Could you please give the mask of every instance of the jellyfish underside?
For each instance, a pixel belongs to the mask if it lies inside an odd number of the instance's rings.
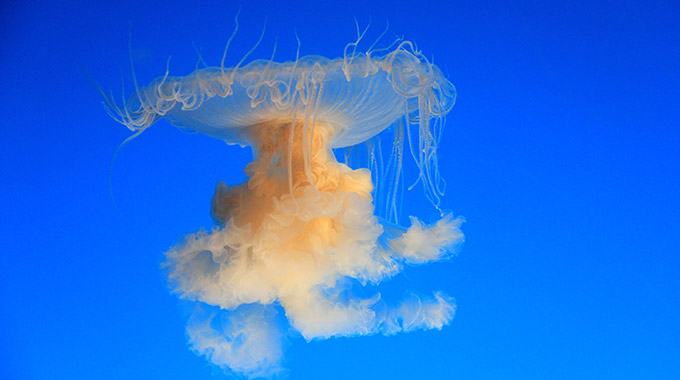
[[[410,294],[401,304],[391,308],[379,307],[380,294],[370,298],[342,297],[342,287],[336,287],[350,277],[363,284],[376,283],[401,271],[403,262],[418,264],[443,258],[461,238],[459,227],[461,220],[446,216],[429,228],[412,218],[413,225],[407,230],[383,226],[373,214],[371,173],[366,169],[353,169],[337,161],[328,143],[334,131],[332,127],[318,123],[306,129],[303,121],[278,119],[249,127],[247,140],[252,142],[256,158],[244,168],[249,178],[242,184],[229,187],[219,182],[212,200],[212,215],[218,226],[211,231],[188,236],[186,240],[166,253],[169,279],[182,298],[216,306],[227,312],[230,327],[217,332],[211,322],[219,312],[199,308],[190,321],[188,331],[194,350],[231,369],[246,373],[280,361],[281,334],[275,325],[276,314],[266,309],[276,302],[282,307],[292,327],[308,340],[333,337],[439,328],[451,321],[455,308],[453,299],[438,291],[429,299]],[[255,361],[238,359],[253,344],[252,354],[261,359]],[[264,350],[259,344],[263,341],[269,341]],[[232,328],[236,319],[241,330]],[[243,362],[252,366],[238,367]]]
[[[213,196],[211,214],[217,226],[188,236],[166,253],[165,268],[171,288],[180,298],[196,303],[186,328],[192,349],[226,370],[251,377],[272,375],[282,371],[284,330],[280,324],[281,310],[291,327],[307,340],[439,328],[451,322],[456,308],[452,298],[440,291],[424,297],[409,292],[400,303],[386,305],[379,293],[365,298],[348,291],[348,283],[376,284],[403,271],[404,264],[421,264],[448,258],[464,240],[459,228],[463,220],[444,212],[440,220],[427,226],[413,216],[408,230],[377,218],[373,201],[375,179],[367,168],[352,168],[337,161],[333,149],[341,139],[355,143],[378,133],[361,126],[378,124],[382,130],[404,115],[419,122],[421,183],[426,187],[437,148],[430,121],[433,112],[442,117],[453,103],[454,89],[435,67],[405,49],[403,43],[383,57],[360,56],[332,61],[313,56],[278,66],[270,62],[256,62],[240,69],[198,71],[188,78],[170,79],[166,76],[141,90],[122,108],[109,103],[114,117],[138,133],[162,117],[232,143],[251,145],[255,159],[245,167],[246,181],[231,187],[220,181]],[[341,116],[336,123],[325,121],[335,115]],[[395,146],[404,147],[396,132]],[[303,98],[308,101],[298,113]],[[411,76],[400,80],[399,73]]]

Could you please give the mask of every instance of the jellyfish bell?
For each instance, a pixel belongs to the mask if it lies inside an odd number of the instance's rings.
[[[204,68],[181,78],[165,75],[138,89],[123,106],[107,101],[112,116],[138,134],[160,119],[167,119],[173,125],[253,149],[255,159],[245,167],[246,181],[231,187],[220,181],[213,195],[211,213],[217,225],[211,230],[191,234],[167,252],[164,265],[172,290],[181,298],[199,304],[186,329],[193,349],[224,368],[253,377],[279,369],[281,337],[275,333],[272,305],[280,307],[291,326],[307,340],[439,328],[450,322],[456,309],[452,298],[438,291],[431,297],[410,295],[397,305],[386,305],[378,295],[364,299],[342,291],[349,278],[361,285],[376,284],[400,272],[405,264],[419,264],[448,258],[464,240],[459,228],[463,220],[443,212],[440,220],[428,226],[412,216],[410,228],[404,228],[375,216],[374,198],[386,199],[387,209],[394,211],[404,149],[408,149],[415,160],[419,179],[428,197],[437,208],[441,193],[436,154],[445,116],[456,101],[454,85],[409,42],[400,42],[388,50],[348,54],[334,60],[312,55],[281,63],[260,59],[243,66]],[[353,168],[337,160],[333,149],[352,147],[365,143],[369,168]],[[371,142],[388,127],[395,136],[386,165],[375,165],[378,144]],[[219,315],[224,324],[218,329],[212,321]],[[370,168],[383,167],[383,173],[371,173]],[[250,355],[237,354],[247,348]]]
[[[373,56],[369,54],[359,54],[355,57],[330,60],[319,56],[308,56],[284,63],[262,60],[256,60],[243,67],[228,69],[216,67],[197,70],[186,77],[160,77],[133,95],[124,109],[111,103],[114,117],[133,130],[144,129],[163,117],[175,124],[234,144],[247,145],[243,131],[268,121],[313,118],[315,122],[332,126],[336,129],[330,145],[333,149],[359,144],[378,134],[400,118],[422,111],[426,117],[441,117],[448,113],[455,100],[455,89],[436,66],[432,65],[418,52],[414,51],[411,43],[405,42],[392,52],[384,56]]]

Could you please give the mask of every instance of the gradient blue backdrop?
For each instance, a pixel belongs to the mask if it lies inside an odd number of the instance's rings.
[[[310,342],[294,339],[287,350],[292,379],[395,378],[414,379],[680,379],[680,285],[678,249],[680,218],[680,103],[680,6],[676,1],[340,2],[315,2],[243,1],[240,30],[227,62],[233,64],[256,40],[267,16],[267,33],[254,58],[268,58],[278,35],[278,59],[294,59],[296,28],[302,42],[302,53],[337,57],[355,36],[354,16],[363,27],[372,18],[371,38],[376,38],[389,18],[390,38],[398,34],[416,42],[449,76],[458,89],[459,99],[449,119],[441,149],[442,172],[449,184],[443,205],[466,217],[466,247],[453,262],[413,268],[387,285],[426,291],[441,289],[456,297],[459,307],[453,324],[441,331]],[[120,95],[121,76],[131,89],[128,55],[129,29],[138,78],[143,83],[163,73],[169,54],[171,73],[186,74],[194,69],[196,45],[210,64],[218,64],[240,3],[226,1],[194,2],[114,1],[105,6],[91,1],[9,1],[0,5],[0,116],[0,215],[0,379],[211,379],[211,367],[186,349],[183,314],[174,296],[169,295],[158,267],[163,253],[184,233],[211,226],[208,203],[216,181],[239,182],[250,152],[198,135],[186,135],[161,122],[122,149],[112,173],[113,188],[122,219],[115,214],[106,179],[113,151],[130,133],[108,117],[83,72]],[[415,190],[403,212],[428,218],[433,211]]]

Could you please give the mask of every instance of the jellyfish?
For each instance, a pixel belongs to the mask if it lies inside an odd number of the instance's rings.
[[[445,260],[456,253],[464,239],[460,229],[463,219],[440,209],[443,181],[439,175],[437,153],[445,118],[455,102],[455,89],[439,69],[424,56],[413,43],[399,39],[388,47],[361,52],[356,48],[360,39],[347,45],[341,58],[330,59],[319,56],[298,56],[294,61],[256,60],[244,65],[247,55],[233,67],[206,67],[179,78],[168,73],[142,87],[135,82],[136,92],[120,105],[106,97],[109,114],[137,135],[162,118],[181,129],[201,133],[233,145],[252,147],[253,160],[245,166],[246,179],[240,184],[218,183],[211,201],[212,229],[190,234],[166,252],[163,267],[173,294],[194,305],[185,330],[192,350],[228,372],[248,377],[273,376],[284,372],[283,340],[293,333],[308,341],[333,337],[384,334],[441,328],[453,320],[455,301],[441,290],[427,296],[408,291],[398,303],[386,303],[379,292],[371,295],[359,294],[353,288],[379,284],[401,272],[405,266]],[[413,158],[417,181],[441,218],[430,224],[412,216],[408,228],[399,224],[398,190],[403,186],[403,156]],[[383,149],[383,134],[392,136],[391,145]]]

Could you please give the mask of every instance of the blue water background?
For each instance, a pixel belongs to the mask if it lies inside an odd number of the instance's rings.
[[[356,39],[355,18],[363,28],[371,19],[368,47],[390,21],[386,42],[399,35],[412,41],[445,72],[458,89],[458,102],[449,117],[441,146],[441,170],[449,185],[442,205],[466,217],[466,243],[460,255],[450,262],[412,268],[386,286],[405,287],[425,292],[441,289],[457,299],[458,311],[454,322],[443,330],[312,342],[294,339],[286,351],[292,379],[665,379],[680,378],[680,259],[678,255],[680,216],[680,49],[680,6],[675,1],[517,1],[507,2],[243,1],[240,25],[226,64],[234,64],[255,43],[267,18],[267,33],[252,58],[269,58],[278,36],[277,59],[294,59],[298,30],[302,55],[342,56],[344,45]],[[113,151],[131,133],[105,115],[100,95],[88,84],[87,75],[120,96],[122,79],[128,93],[132,88],[127,41],[131,41],[137,79],[143,84],[164,73],[169,55],[171,73],[182,75],[194,70],[197,47],[211,66],[219,63],[239,2],[121,1],[9,1],[0,6],[0,114],[2,118],[0,145],[0,379],[211,379],[211,368],[186,348],[182,309],[168,291],[159,267],[163,252],[187,232],[210,226],[209,200],[217,180],[238,183],[251,152],[203,136],[184,134],[162,121],[121,150],[111,176],[119,217],[109,196],[108,173]],[[435,212],[416,189],[408,193],[403,213],[428,219]]]

